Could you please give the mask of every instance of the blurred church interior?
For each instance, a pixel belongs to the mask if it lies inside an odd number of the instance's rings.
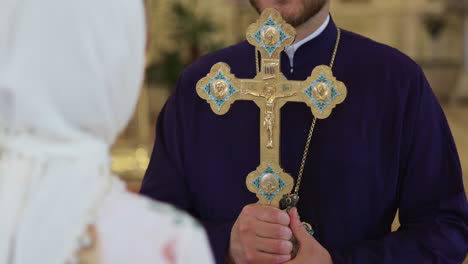
[[[133,119],[113,148],[113,170],[126,181],[129,190],[138,191],[151,154],[155,131],[155,121],[182,69],[200,56],[217,49],[223,48],[243,40],[247,26],[256,20],[257,14],[246,0],[146,0],[148,9],[150,37],[146,75],[138,106]],[[422,67],[446,114],[455,139],[464,171],[465,187],[468,187],[468,122],[468,0],[331,0],[332,8],[331,14],[337,25],[344,29],[352,31],[397,48],[408,55]]]

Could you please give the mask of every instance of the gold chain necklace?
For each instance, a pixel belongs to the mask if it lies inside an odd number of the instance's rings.
[[[294,190],[293,195],[298,195],[299,190],[303,175],[303,173],[310,145],[311,139],[312,138],[316,123],[317,119],[318,118],[314,117],[310,128],[309,131],[304,150],[299,171],[297,181]],[[332,57],[329,65],[332,70],[334,65],[334,64],[339,45],[341,37],[341,32],[340,28],[337,27],[337,37],[332,55]],[[259,52],[256,48],[255,53],[256,67],[257,75],[260,71],[258,54]]]

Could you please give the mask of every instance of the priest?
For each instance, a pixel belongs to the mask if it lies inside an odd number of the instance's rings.
[[[245,187],[245,177],[259,165],[259,108],[252,101],[236,101],[225,115],[215,115],[209,105],[196,94],[196,83],[208,73],[213,65],[219,62],[227,62],[236,78],[253,78],[257,72],[255,48],[245,41],[203,57],[185,69],[158,119],[156,141],[149,167],[140,192],[152,198],[171,203],[188,211],[199,219],[207,230],[218,263],[302,263],[306,260],[312,263],[461,263],[468,252],[468,208],[457,151],[446,119],[420,67],[409,58],[397,50],[348,31],[338,29],[329,13],[330,0],[250,0],[259,12],[268,7],[276,8],[288,23],[294,26],[297,32],[295,42],[281,54],[281,71],[288,80],[305,80],[317,65],[328,65],[334,57],[333,74],[348,87],[346,100],[334,109],[329,118],[317,121],[306,159],[302,159],[313,117],[306,103],[290,102],[281,108],[281,166],[296,179],[302,163],[304,167],[297,206],[288,213],[275,208],[256,204],[258,198]],[[289,255],[293,246],[290,240],[293,235],[299,240],[300,250],[294,259]],[[315,234],[310,237],[300,223],[299,214],[302,221],[309,222]],[[401,226],[391,233],[391,225],[398,209]]]

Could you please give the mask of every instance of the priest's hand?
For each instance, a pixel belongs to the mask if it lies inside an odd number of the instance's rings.
[[[290,227],[299,244],[300,247],[296,257],[292,260],[285,264],[304,264],[308,263],[315,264],[333,264],[332,258],[327,250],[312,236],[308,233],[302,224],[300,220],[297,212],[297,208],[292,208],[289,213],[290,219]]]
[[[228,262],[233,263],[256,263],[260,264],[265,263],[272,264],[279,263],[283,263],[291,259],[290,253],[293,247],[291,242],[289,241],[292,237],[292,232],[289,227],[290,221],[289,215],[283,211],[273,207],[256,204],[252,204],[244,207],[232,228],[228,256]]]

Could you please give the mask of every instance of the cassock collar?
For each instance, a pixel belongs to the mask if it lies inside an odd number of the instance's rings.
[[[303,44],[312,40],[318,36],[325,30],[328,25],[330,21],[330,15],[328,15],[326,19],[320,27],[315,31],[310,34],[310,35],[294,44],[285,48],[285,53],[289,56],[290,66],[293,67],[294,63],[293,64],[294,59],[294,55],[297,49],[303,45]]]
[[[300,77],[296,75],[297,71],[307,71],[310,75],[310,70],[317,65],[327,65],[330,63],[337,36],[337,27],[335,24],[331,15],[329,15],[328,23],[326,20],[325,23],[325,29],[320,33],[309,40],[310,36],[302,43],[296,49],[294,53],[293,62],[289,64],[287,63],[282,63],[282,73],[295,74],[296,78]],[[282,61],[286,62],[289,58],[285,50],[282,54]],[[292,76],[288,76],[288,78],[292,78]]]

